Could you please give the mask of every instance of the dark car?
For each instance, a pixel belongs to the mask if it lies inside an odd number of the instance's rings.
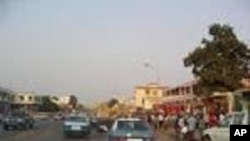
[[[126,119],[120,118],[115,121],[111,129],[108,134],[108,139],[106,140],[111,141],[123,140],[130,141],[153,141],[155,140],[155,136],[153,130],[148,124],[147,122],[138,118],[130,118]]]
[[[21,130],[28,129],[32,129],[34,126],[35,121],[34,120],[31,116],[27,114],[23,114],[22,112],[22,114],[18,113],[19,114],[11,114],[6,116],[3,120],[3,128],[6,130],[12,129]]]

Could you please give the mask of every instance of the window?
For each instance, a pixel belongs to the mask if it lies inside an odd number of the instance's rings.
[[[32,96],[29,96],[29,101],[33,100],[32,99]]]
[[[145,89],[145,93],[147,97],[150,93],[149,89]]]
[[[20,100],[23,101],[24,100],[24,96],[20,95],[22,96],[19,96]]]
[[[157,96],[158,95],[158,91],[156,90],[153,91],[153,96]]]
[[[150,128],[146,122],[142,121],[118,121],[117,126],[117,130],[124,130],[129,131],[133,130],[140,131],[150,130]]]
[[[190,92],[190,87],[187,87],[186,90],[186,94],[189,94]]]
[[[234,120],[233,124],[237,125],[241,125],[243,121],[245,114],[241,113],[243,114],[237,114],[234,116]]]
[[[221,127],[229,127],[233,118],[233,115],[229,115],[225,117],[224,120],[221,121],[220,126]]]
[[[87,118],[78,116],[71,116],[67,118],[66,121],[70,121],[81,122],[86,122],[87,120]]]

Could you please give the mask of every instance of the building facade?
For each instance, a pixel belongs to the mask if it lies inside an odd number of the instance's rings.
[[[51,101],[58,105],[63,106],[68,105],[70,102],[70,96],[61,96],[59,97],[53,97],[52,96]]]
[[[14,96],[12,103],[12,109],[15,110],[21,110],[30,111],[28,112],[36,111],[38,107],[39,103],[40,105],[42,101],[41,102],[41,97],[32,92],[19,92],[21,93],[16,93]]]
[[[1,88],[0,89],[0,117],[6,114],[10,111],[11,107],[11,104],[13,100],[14,94],[14,93],[8,90]]]
[[[194,107],[196,103],[197,104],[200,103],[200,100],[196,97],[194,93],[194,89],[196,82],[197,81],[191,81],[181,85],[168,89],[161,103],[159,104],[155,104],[154,106],[155,110],[159,110],[159,109],[165,112],[166,113],[178,113],[182,111],[190,112]]]
[[[148,110],[152,109],[154,104],[160,103],[166,93],[168,89],[168,87],[159,85],[160,84],[149,83],[151,84],[149,84],[142,86],[136,86],[134,90],[134,94],[135,104],[136,107],[141,108]]]

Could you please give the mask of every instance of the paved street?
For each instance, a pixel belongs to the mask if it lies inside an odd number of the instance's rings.
[[[79,138],[67,139],[63,137],[62,130],[62,124],[61,122],[49,121],[44,121],[37,123],[35,129],[26,131],[0,131],[0,140],[3,141],[76,141],[80,140],[93,141],[105,141],[106,134],[105,136],[104,132],[103,134],[99,133],[93,133],[90,137],[84,138]],[[173,141],[173,140],[162,133],[157,133],[157,141]]]

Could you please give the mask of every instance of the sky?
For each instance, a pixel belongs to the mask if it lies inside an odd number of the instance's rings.
[[[33,91],[39,94],[63,95],[72,94],[76,95],[81,103],[89,104],[104,100],[114,96],[132,96],[133,92],[134,86],[146,84],[155,81],[157,72],[159,73],[160,83],[172,87],[190,81],[193,77],[189,68],[185,68],[183,64],[183,58],[198,46],[203,37],[207,37],[208,28],[212,23],[230,24],[240,39],[249,45],[250,41],[250,2],[246,0],[190,0],[186,1],[180,0],[126,0],[122,1],[116,0],[91,0],[87,1],[83,0],[0,0],[0,86],[11,89],[16,92]],[[143,66],[146,62],[151,65],[153,69]]]

